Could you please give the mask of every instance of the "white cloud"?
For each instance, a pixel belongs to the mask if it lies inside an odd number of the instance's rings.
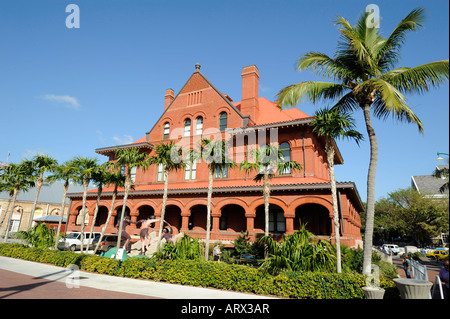
[[[66,95],[61,95],[47,94],[40,97],[41,98],[45,100],[51,101],[62,104],[65,107],[77,110],[80,108],[80,104],[77,98]]]
[[[122,137],[118,137],[116,134],[113,138],[113,139],[118,145],[131,144],[134,140],[132,136],[130,135],[125,135]]]

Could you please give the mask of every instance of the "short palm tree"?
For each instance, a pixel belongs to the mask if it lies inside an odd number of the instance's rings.
[[[446,180],[446,184],[445,182],[440,188],[439,191],[442,193],[449,190],[449,177],[448,158],[447,160],[447,167],[437,168],[433,171],[432,175],[437,178],[444,179]]]
[[[285,161],[282,153],[278,148],[273,145],[269,146],[265,145],[257,149],[251,150],[253,160],[246,160],[240,164],[240,169],[246,172],[253,171],[258,172],[254,179],[255,182],[263,181],[263,194],[264,202],[265,224],[265,236],[269,236],[269,211],[270,189],[270,179],[275,175],[277,170],[280,172],[297,170],[302,170],[302,165],[294,161]],[[265,252],[265,258],[267,258],[267,246]]]
[[[11,164],[3,168],[3,173],[0,177],[3,180],[9,185],[13,192],[12,202],[10,214],[8,216],[6,226],[6,231],[4,239],[6,243],[8,237],[10,225],[10,221],[14,210],[16,198],[20,191],[28,191],[30,188],[35,186],[34,180],[32,179],[31,174],[30,166],[26,162],[22,162],[18,164]]]
[[[81,216],[81,232],[80,237],[81,239],[80,250],[83,251],[84,243],[84,235],[86,208],[87,190],[92,177],[98,168],[98,159],[94,158],[82,157],[78,156],[73,159],[73,164],[78,170],[78,176],[77,181],[83,185],[83,204]]]
[[[110,165],[117,169],[125,168],[125,174],[124,193],[122,210],[120,216],[118,238],[116,251],[118,252],[120,247],[122,231],[123,231],[123,221],[125,213],[126,207],[127,199],[129,192],[133,185],[131,170],[136,167],[145,169],[149,167],[148,153],[141,153],[138,148],[131,148],[129,149],[117,149],[115,155],[115,161]],[[115,255],[118,257],[119,253]]]
[[[205,244],[205,260],[208,262],[211,222],[211,207],[213,187],[213,183],[216,172],[217,171],[225,172],[224,171],[237,166],[232,159],[228,158],[227,142],[223,140],[212,141],[208,139],[202,139],[200,145],[199,144],[200,153],[192,157],[197,159],[200,155],[207,165],[208,167],[208,178],[207,209],[206,237]]]
[[[335,155],[334,140],[340,138],[346,138],[355,140],[359,145],[359,141],[363,139],[363,135],[354,130],[354,121],[350,114],[342,112],[338,109],[334,109],[330,110],[325,108],[320,110],[316,111],[314,120],[310,124],[313,130],[319,137],[323,137],[325,140],[325,149],[326,151],[329,170],[332,198],[335,239],[337,261],[336,266],[337,272],[341,273],[341,261],[340,238],[340,226],[338,208],[337,195],[336,180],[334,170],[334,159]]]
[[[74,165],[73,159],[53,168],[53,173],[48,178],[50,182],[55,182],[53,181],[59,180],[63,181],[63,193],[61,205],[61,211],[56,234],[55,245],[54,249],[57,249],[60,233],[65,211],[66,198],[69,186],[71,181],[76,182],[79,177],[79,171],[76,165]]]
[[[181,160],[181,148],[177,148],[174,142],[170,141],[169,143],[165,144],[162,143],[157,145],[155,151],[156,154],[150,157],[149,164],[157,166],[162,165],[164,173],[163,175],[164,183],[163,201],[161,211],[160,224],[158,236],[157,247],[157,251],[159,251],[162,237],[162,232],[164,224],[165,212],[168,194],[168,179],[170,171],[176,171],[183,168],[186,164]]]
[[[28,229],[32,229],[34,211],[35,212],[38,199],[40,191],[44,183],[44,174],[53,170],[57,164],[57,161],[53,158],[47,155],[36,155],[32,160],[27,162],[31,167],[35,177],[36,181],[36,192],[32,210],[31,211],[30,219],[29,220]]]
[[[100,237],[94,250],[94,254],[96,253],[105,234],[105,233],[113,212],[117,196],[119,186],[120,187],[124,187],[125,183],[125,176],[120,173],[121,172],[116,172],[108,171],[104,176],[104,181],[105,185],[114,185],[114,189],[112,195],[111,204],[106,221],[105,222],[105,226],[102,230]]]
[[[335,20],[340,34],[337,51],[333,58],[323,53],[317,52],[309,52],[300,57],[296,64],[299,71],[311,70],[321,76],[330,78],[336,82],[311,81],[298,83],[282,89],[277,96],[279,106],[294,106],[306,98],[314,103],[323,100],[331,100],[336,101],[334,107],[348,111],[354,111],[360,108],[363,112],[370,145],[370,159],[367,183],[367,199],[366,220],[364,242],[363,274],[369,275],[372,251],[375,196],[375,178],[378,154],[378,146],[376,136],[371,121],[371,109],[376,117],[384,119],[390,115],[399,120],[416,124],[422,133],[423,127],[421,122],[408,105],[404,93],[423,93],[434,87],[438,87],[447,81],[449,76],[449,59],[429,63],[414,67],[404,67],[394,68],[400,59],[400,50],[406,39],[407,32],[417,31],[421,28],[424,17],[424,8],[418,8],[413,10],[398,24],[390,35],[386,38],[382,36],[378,29],[368,22],[369,13],[363,14],[359,19],[356,26],[352,26],[347,20],[340,16]]]

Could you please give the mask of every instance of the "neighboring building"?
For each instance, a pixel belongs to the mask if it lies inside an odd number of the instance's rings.
[[[51,184],[44,184],[40,191],[38,201],[33,216],[34,220],[48,216],[60,216],[61,210],[61,205],[63,193],[63,183],[57,182]],[[10,219],[9,228],[9,232],[12,233],[22,230],[27,230],[35,198],[36,188],[32,188],[26,192],[21,191],[18,195],[14,207],[13,214]],[[10,205],[6,217],[5,214],[8,206],[9,198],[9,194],[5,192],[0,192],[0,222],[4,217],[4,221],[0,228],[0,235],[4,235],[6,232],[7,221],[11,211]],[[69,192],[77,192],[82,191],[82,186],[71,184],[69,187]],[[65,207],[64,216],[67,216],[71,199],[67,198]],[[49,224],[47,219],[47,224]]]
[[[432,175],[420,175],[416,176],[411,176],[411,184],[412,188],[428,197],[433,198],[445,198],[449,196],[449,192],[448,188],[443,192],[441,192],[442,187],[448,182],[448,177],[438,178]],[[449,165],[438,165],[435,170],[440,170],[447,169],[448,171]]]
[[[97,153],[107,156],[113,162],[116,148],[137,148],[153,156],[155,145],[173,140],[179,145],[196,145],[202,136],[208,138],[214,133],[232,142],[233,159],[238,163],[249,156],[249,150],[258,143],[262,145],[277,142],[286,159],[300,163],[304,168],[300,171],[279,172],[271,181],[270,212],[269,229],[275,237],[280,238],[285,234],[291,234],[299,228],[300,222],[307,223],[307,228],[320,238],[331,238],[334,234],[332,219],[332,204],[329,174],[323,140],[317,137],[308,125],[313,118],[296,108],[281,110],[272,102],[263,97],[258,97],[259,71],[255,65],[244,67],[242,71],[242,100],[236,103],[227,95],[218,90],[200,71],[198,63],[194,72],[177,94],[171,89],[166,90],[164,106],[154,106],[148,112],[163,114],[145,136],[131,144],[96,149]],[[238,168],[217,172],[213,185],[211,241],[230,242],[246,230],[254,240],[264,232],[264,201],[262,195],[262,183],[257,183]],[[205,238],[208,173],[206,162],[189,164],[181,171],[169,174],[169,188],[165,219],[172,225],[176,233],[181,231],[194,237]],[[136,190],[131,191],[127,201],[127,214],[135,221],[154,215],[157,219],[161,213],[164,180],[161,167],[151,167],[144,171],[139,169],[132,172]],[[341,242],[349,246],[361,246],[360,215],[364,208],[354,182],[337,182],[341,225]],[[94,230],[99,231],[106,226],[107,233],[117,233],[116,223],[123,204],[123,191],[119,195],[112,213],[114,217],[109,224],[104,225],[111,203],[112,187],[105,187],[103,191],[100,207]],[[70,193],[72,201],[68,225],[69,231],[81,230],[80,214],[82,207],[82,194]],[[89,192],[87,203],[88,215],[87,225],[91,225],[96,202],[96,190]],[[335,164],[343,164],[342,157],[335,143]],[[126,230],[136,236],[139,231],[132,224]]]

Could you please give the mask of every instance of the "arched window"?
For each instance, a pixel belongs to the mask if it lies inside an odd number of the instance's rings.
[[[190,136],[191,130],[191,119],[187,118],[186,120],[185,118],[184,125],[184,136]]]
[[[280,144],[279,149],[279,150],[283,156],[282,161],[283,163],[290,162],[291,160],[291,152],[289,143],[285,142],[284,142]],[[290,174],[291,173],[291,169],[289,168],[285,168],[281,173],[280,171],[280,175]]]
[[[200,116],[196,118],[196,124],[195,131],[195,135],[201,135],[203,131],[203,117]]]
[[[167,122],[164,124],[163,133],[163,139],[167,139],[169,138],[170,128],[170,124],[171,123]]]
[[[225,131],[227,127],[227,113],[225,112],[221,112],[219,116],[219,130],[221,131]]]

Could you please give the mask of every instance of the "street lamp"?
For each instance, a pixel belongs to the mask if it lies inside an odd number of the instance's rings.
[[[438,155],[437,161],[442,161],[443,159],[443,158],[439,156],[442,155],[440,154],[445,155],[449,156],[449,154],[445,153],[437,152],[437,157]]]

